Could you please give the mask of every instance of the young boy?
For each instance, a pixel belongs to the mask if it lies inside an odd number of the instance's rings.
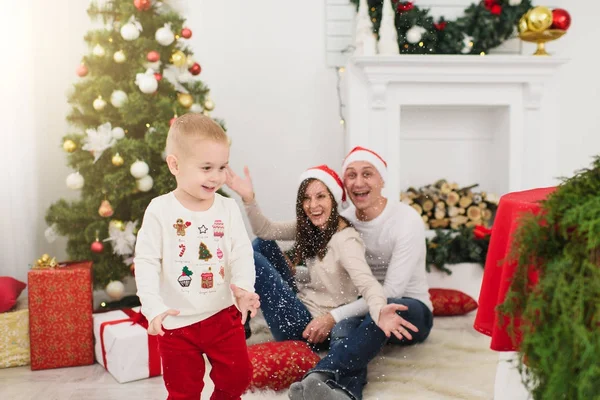
[[[252,246],[245,229],[239,208],[235,202],[216,193],[225,181],[229,155],[228,139],[221,127],[209,118],[200,114],[188,113],[176,119],[169,130],[166,145],[166,159],[170,172],[176,177],[177,187],[173,192],[154,198],[146,209],[142,225],[137,237],[135,256],[137,293],[142,305],[142,312],[149,321],[148,334],[159,335],[159,347],[162,360],[163,376],[169,400],[189,399],[199,400],[204,384],[205,365],[203,355],[207,356],[212,366],[211,377],[216,388],[210,399],[239,399],[249,385],[252,373],[245,340],[244,325],[248,311],[253,317],[260,305],[258,295],[254,293],[255,272]]]

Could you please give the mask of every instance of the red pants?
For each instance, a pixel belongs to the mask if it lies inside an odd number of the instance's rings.
[[[246,344],[244,328],[241,322],[241,314],[234,305],[204,320],[189,326],[172,330],[163,329],[166,335],[159,337],[159,348],[162,360],[163,376],[168,395],[168,400],[199,400],[204,386],[205,365],[203,354],[206,355],[212,366],[210,376],[214,383],[215,389],[210,400],[239,400],[250,384],[252,373],[252,369]]]

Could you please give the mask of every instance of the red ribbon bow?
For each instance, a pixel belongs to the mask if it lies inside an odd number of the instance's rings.
[[[108,326],[127,322],[131,322],[131,325],[139,325],[148,330],[148,322],[141,312],[137,312],[131,309],[123,309],[119,311],[123,311],[129,318],[104,322],[100,326],[100,336],[103,366],[108,370],[107,365],[106,352],[104,340],[104,329]],[[158,338],[154,335],[147,335],[148,339],[149,372],[149,377],[159,376],[161,373],[161,361],[158,346]]]

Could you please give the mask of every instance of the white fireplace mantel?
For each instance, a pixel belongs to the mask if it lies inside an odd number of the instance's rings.
[[[481,157],[506,172],[489,179],[502,181],[495,187],[500,193],[556,184],[556,149],[558,116],[552,77],[567,60],[553,57],[539,57],[515,55],[468,56],[440,55],[360,56],[350,59],[346,69],[346,151],[357,145],[369,147],[381,153],[388,162],[389,177],[386,186],[386,195],[396,197],[407,181],[410,168],[435,168],[436,163],[423,154],[423,165],[403,164],[400,156],[404,140],[426,140],[433,146],[441,144],[434,141],[451,143],[488,140],[489,157]],[[452,108],[463,110],[472,108],[475,113],[483,108],[489,110],[497,109],[500,116],[487,127],[488,132],[480,137],[467,137],[454,133],[445,138],[443,117],[436,115],[436,110]],[[439,136],[420,137],[420,132],[403,130],[404,114],[420,108],[420,116],[431,120],[428,125],[440,119]],[[444,177],[443,163],[440,165],[439,177]],[[482,168],[492,168],[482,164]]]

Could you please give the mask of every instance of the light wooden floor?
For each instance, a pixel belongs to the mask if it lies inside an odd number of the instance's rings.
[[[163,400],[167,397],[162,377],[152,378],[124,384],[120,384],[98,364],[88,366],[37,371],[30,371],[30,366],[4,369],[0,369],[0,399],[5,400],[124,400],[140,399],[149,400]]]

